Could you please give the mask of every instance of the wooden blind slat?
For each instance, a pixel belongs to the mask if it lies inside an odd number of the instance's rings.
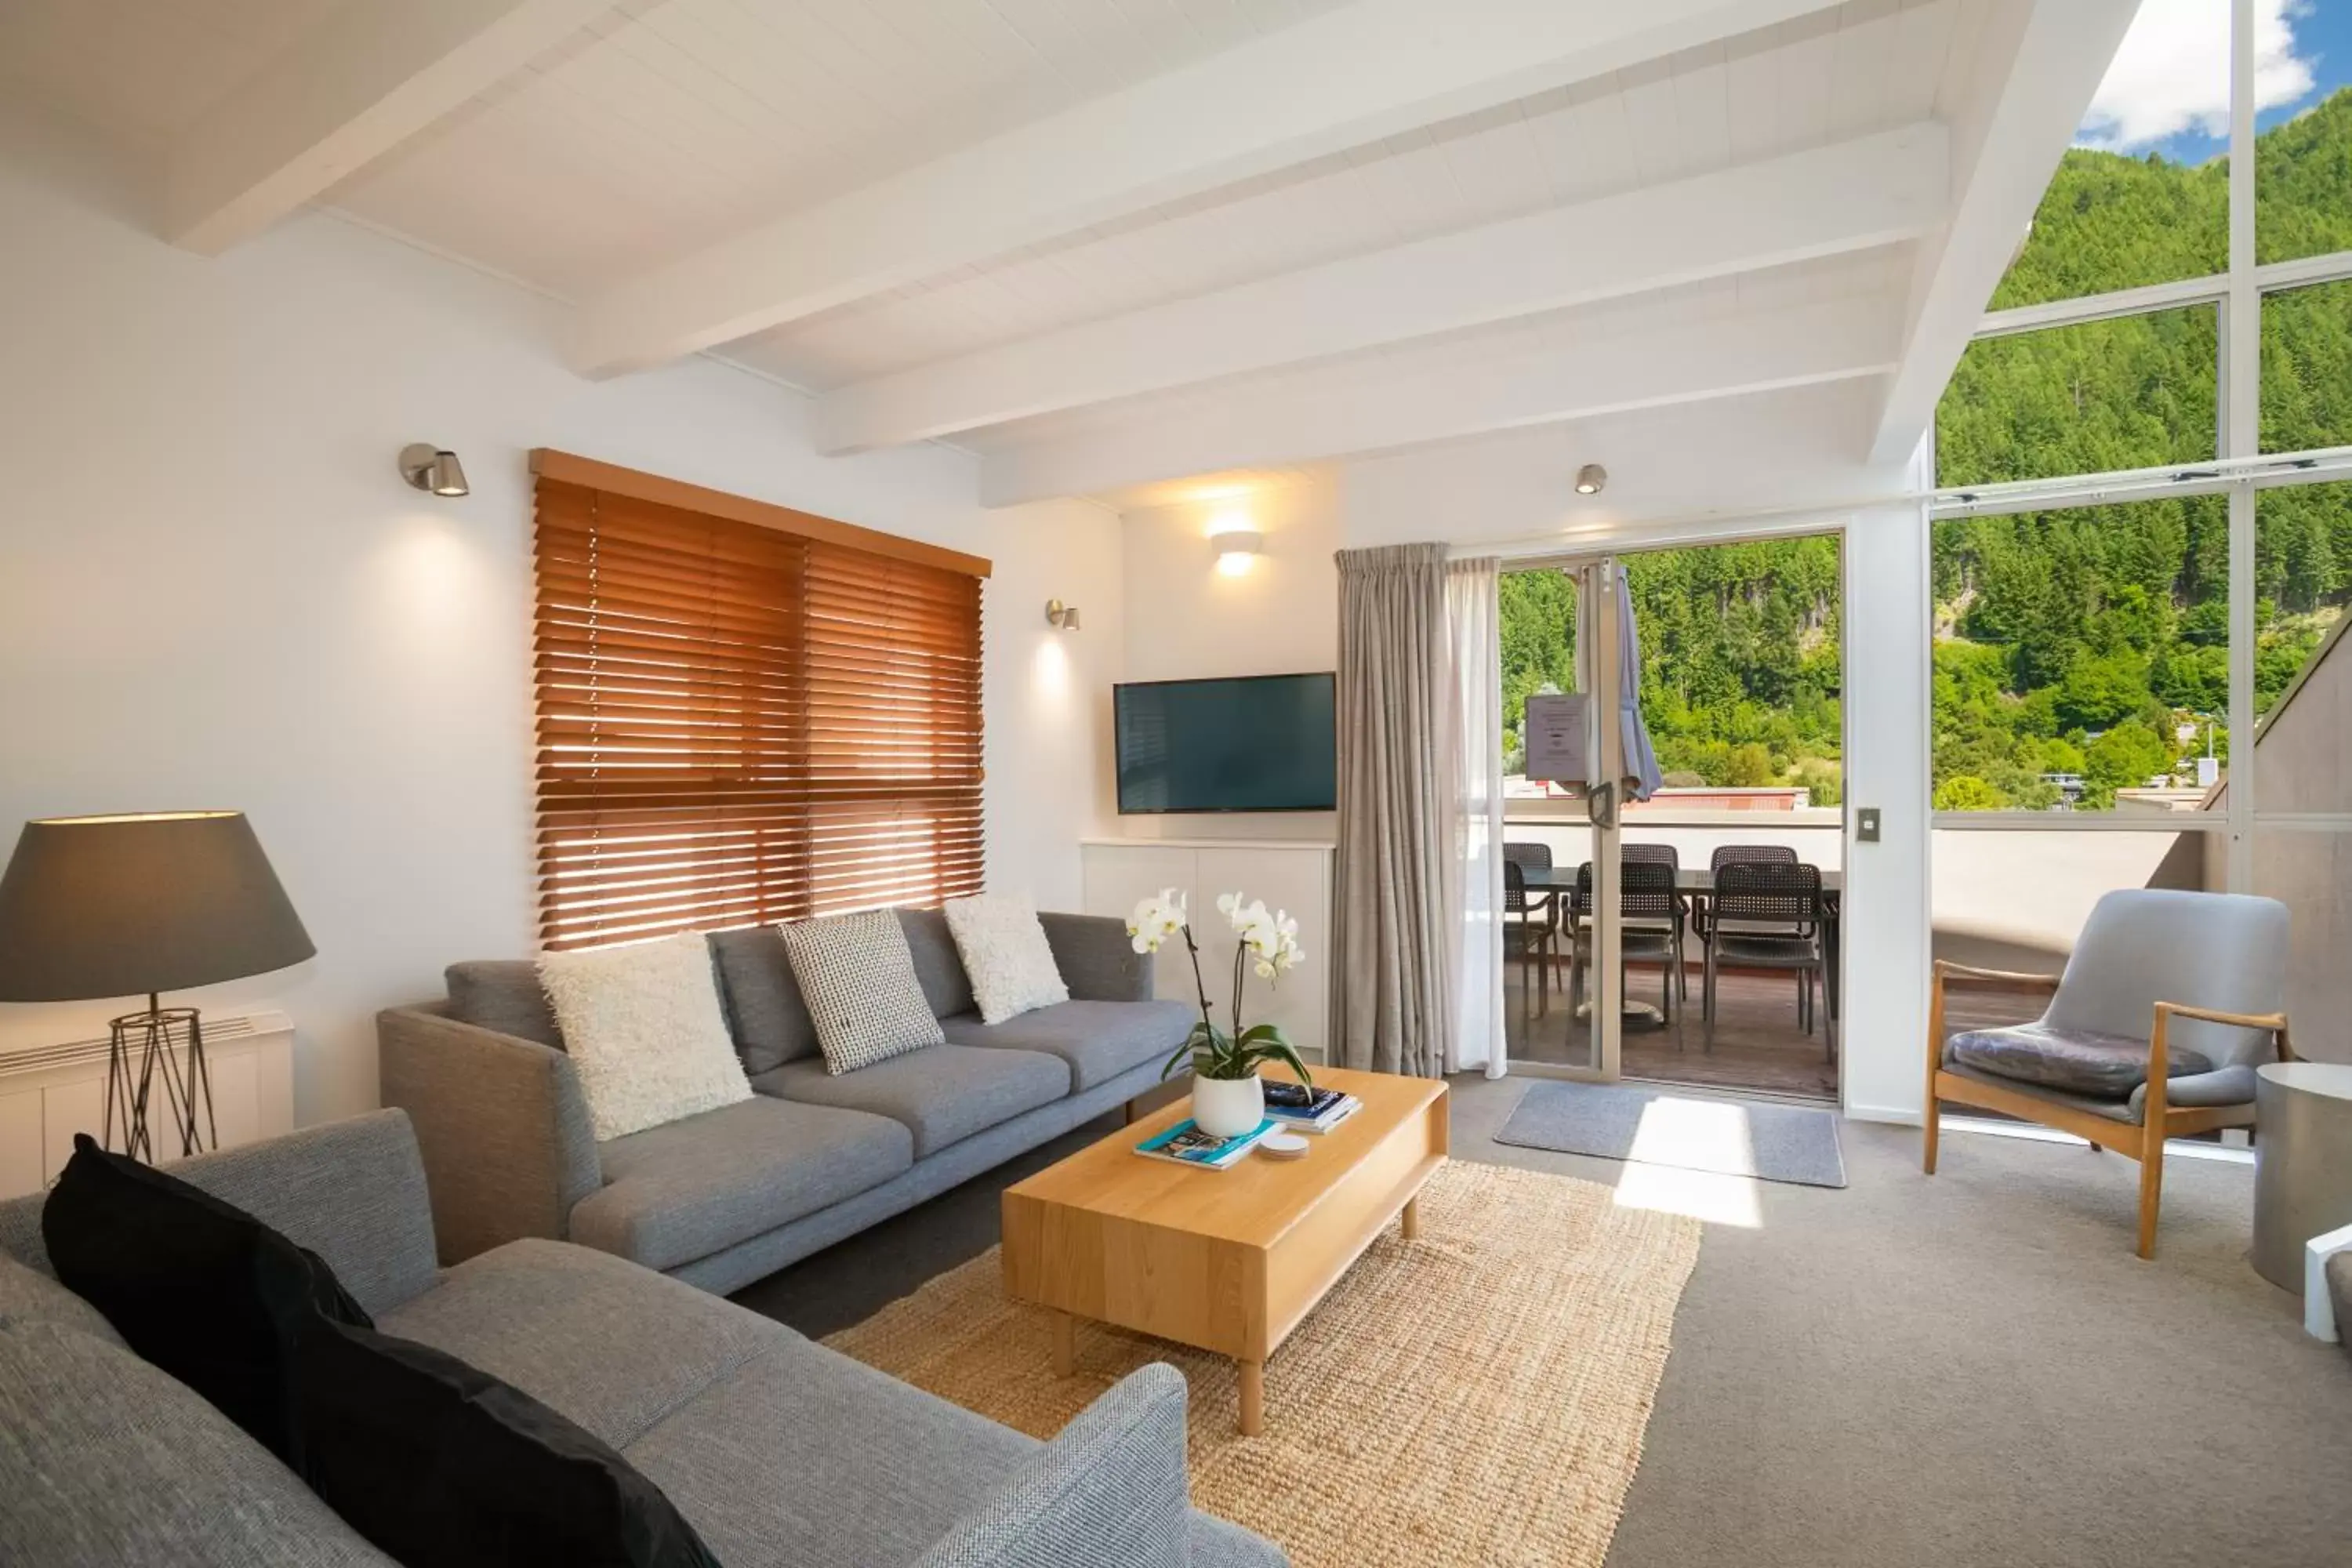
[[[535,668],[540,933],[548,949],[568,949],[898,903],[930,904],[981,889],[983,871],[981,590],[961,557],[926,546],[860,548],[882,537],[838,524],[800,534],[767,522],[801,516],[771,508],[722,515],[668,501],[711,494],[655,481],[639,494],[604,491],[543,470],[537,482]]]

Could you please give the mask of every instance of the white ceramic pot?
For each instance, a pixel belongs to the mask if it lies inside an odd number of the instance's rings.
[[[1264,1091],[1261,1079],[1254,1074],[1240,1079],[1219,1079],[1195,1076],[1192,1086],[1193,1119],[1201,1130],[1219,1137],[1234,1137],[1255,1131],[1264,1119]]]

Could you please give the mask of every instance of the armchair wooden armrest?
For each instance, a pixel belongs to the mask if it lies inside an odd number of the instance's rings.
[[[2298,1060],[2290,1045],[2288,1016],[2284,1014],[2242,1014],[2159,1000],[2155,1005],[2155,1021],[2152,1036],[2152,1072],[2163,1066],[2167,1021],[2173,1016],[2265,1031],[2273,1034],[2281,1061]]]

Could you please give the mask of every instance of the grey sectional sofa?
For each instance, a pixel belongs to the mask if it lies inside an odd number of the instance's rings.
[[[509,1381],[598,1436],[663,1489],[727,1568],[1280,1568],[1285,1556],[1257,1537],[1188,1507],[1183,1380],[1164,1364],[1143,1368],[1108,1391],[1051,1442],[1035,1441],[898,1383],[753,1313],[605,1253],[544,1239],[518,1240],[440,1269],[424,1166],[406,1115],[388,1110],[174,1165],[174,1173],[240,1206],[323,1257],[383,1331],[436,1346]],[[54,1568],[387,1567],[391,1563],[212,1405],[128,1351],[102,1317],[48,1274],[37,1195],[0,1205],[0,1563]]]
[[[530,961],[462,962],[447,971],[448,999],[379,1016],[381,1099],[409,1112],[424,1152],[443,1261],[453,1263],[522,1237],[567,1239],[643,1264],[713,1292],[727,1293],[1116,1108],[1150,1089],[1192,1022],[1184,1004],[1150,1000],[1150,973],[1118,920],[1063,914],[1040,917],[1072,999],[991,1026],[982,1023],[942,915],[901,911],[919,976],[948,1041],[837,1077],[827,1072],[776,929],[758,926],[709,938],[730,1028],[755,1094],[751,1100],[598,1144],[558,1029]]]

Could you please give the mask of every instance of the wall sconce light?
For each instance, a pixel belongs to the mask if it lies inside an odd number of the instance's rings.
[[[469,485],[456,453],[424,443],[415,443],[403,447],[397,462],[404,479],[412,487],[442,497],[462,497],[469,494]]]
[[[1254,560],[1263,552],[1263,533],[1254,530],[1231,530],[1211,536],[1211,543],[1216,556],[1216,568],[1223,575],[1236,576],[1249,573]]]
[[[1049,601],[1045,608],[1045,615],[1048,624],[1059,631],[1073,632],[1081,629],[1080,611],[1077,606],[1066,605],[1057,598]]]
[[[1576,493],[1582,495],[1594,495],[1603,489],[1608,479],[1607,470],[1600,463],[1583,465],[1578,471],[1574,486]]]

